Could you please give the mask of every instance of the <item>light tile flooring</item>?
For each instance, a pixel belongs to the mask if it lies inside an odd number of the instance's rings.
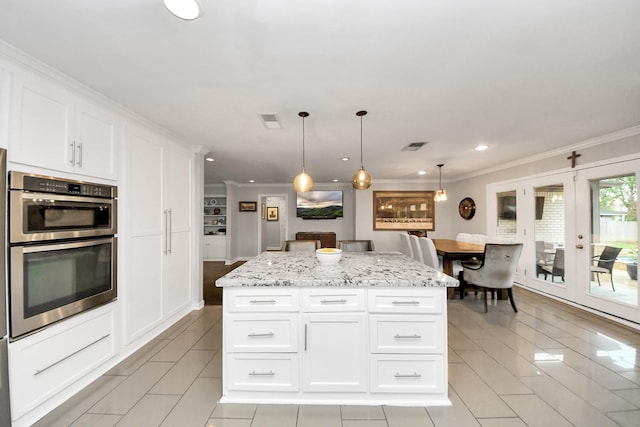
[[[39,421],[36,426],[90,426],[305,427],[419,427],[437,426],[462,427],[581,426],[640,426],[640,333],[521,289],[515,289],[515,296],[520,312],[515,314],[507,301],[492,302],[488,314],[483,313],[481,296],[449,301],[449,394],[452,407],[392,407],[216,404],[221,392],[221,306],[209,306],[188,316],[74,397]]]

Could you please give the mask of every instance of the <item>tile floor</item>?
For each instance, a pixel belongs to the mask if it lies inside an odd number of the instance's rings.
[[[515,289],[515,296],[520,312],[515,314],[507,301],[496,301],[484,315],[481,296],[449,301],[449,394],[452,407],[387,407],[287,405],[256,405],[216,404],[221,392],[221,306],[206,306],[203,310],[192,313],[60,407],[38,422],[36,426],[71,426],[290,427],[408,427],[447,426],[451,427],[564,426],[640,426],[640,333],[521,289]]]

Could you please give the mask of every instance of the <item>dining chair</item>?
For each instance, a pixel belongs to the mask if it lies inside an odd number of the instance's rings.
[[[598,263],[596,265],[592,265],[590,269],[592,273],[596,274],[598,285],[601,286],[600,279],[600,274],[605,273],[609,273],[611,280],[612,290],[615,291],[613,280],[613,276],[612,272],[616,259],[623,248],[619,248],[610,246],[605,246],[603,250],[600,255],[593,257],[593,261]]]
[[[345,252],[360,252],[375,251],[375,246],[373,240],[340,240],[338,243],[338,248]]]
[[[412,258],[413,258],[413,253],[410,236],[408,233],[401,233],[400,235],[399,233],[400,239],[400,252]]]
[[[456,239],[457,241],[466,242],[470,243],[472,238],[470,233],[467,233],[461,232],[457,234]]]
[[[544,273],[544,279],[546,280],[548,275],[551,274],[551,281],[553,282],[555,276],[559,276],[563,282],[564,281],[565,271],[565,253],[564,249],[556,249],[555,254],[552,265],[545,265],[540,267]]]
[[[315,250],[321,248],[321,244],[320,240],[286,240],[283,245],[282,251],[296,251],[301,252],[306,251],[315,252]]]
[[[482,289],[484,294],[484,304],[485,312],[488,312],[487,297],[487,290],[491,288],[493,296],[493,290],[500,289],[506,289],[514,312],[518,311],[514,300],[512,291],[513,281],[519,259],[522,252],[523,244],[519,243],[515,244],[492,244],[490,243],[485,245],[484,256],[482,262],[478,265],[463,263],[463,270],[461,284],[461,299],[464,295],[464,286],[471,284],[476,286]]]
[[[415,235],[409,235],[411,248],[412,249],[413,259],[419,262],[423,263],[424,261],[422,251],[419,242],[419,238]]]
[[[548,266],[553,264],[554,254],[550,252],[545,241],[535,241],[536,261],[536,271],[537,275],[544,274],[543,266]]]
[[[431,238],[423,237],[419,237],[418,239],[422,254],[424,264],[425,264],[435,269],[442,271],[442,267],[439,260],[435,246]]]

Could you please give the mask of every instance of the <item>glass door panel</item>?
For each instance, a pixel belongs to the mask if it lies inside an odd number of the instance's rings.
[[[637,266],[638,243],[637,196],[636,175],[631,175],[601,178],[589,180],[591,200],[591,215],[590,276],[588,291],[590,295],[636,306],[638,305]],[[633,274],[634,264],[637,270]]]
[[[559,183],[534,188],[535,204],[535,220],[534,225],[535,247],[536,277],[540,279],[565,287],[565,213],[564,204],[565,196],[564,185]]]
[[[517,238],[517,195],[516,190],[497,192],[496,194],[497,214],[496,230],[495,235],[498,241],[505,242],[516,242]]]

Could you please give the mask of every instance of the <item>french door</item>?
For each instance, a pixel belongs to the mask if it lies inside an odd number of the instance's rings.
[[[536,290],[640,324],[640,299],[637,282],[638,227],[637,177],[640,173],[640,160],[636,159],[591,167],[517,181],[489,186],[488,233],[500,240],[524,242],[525,248],[521,257],[517,282]]]

